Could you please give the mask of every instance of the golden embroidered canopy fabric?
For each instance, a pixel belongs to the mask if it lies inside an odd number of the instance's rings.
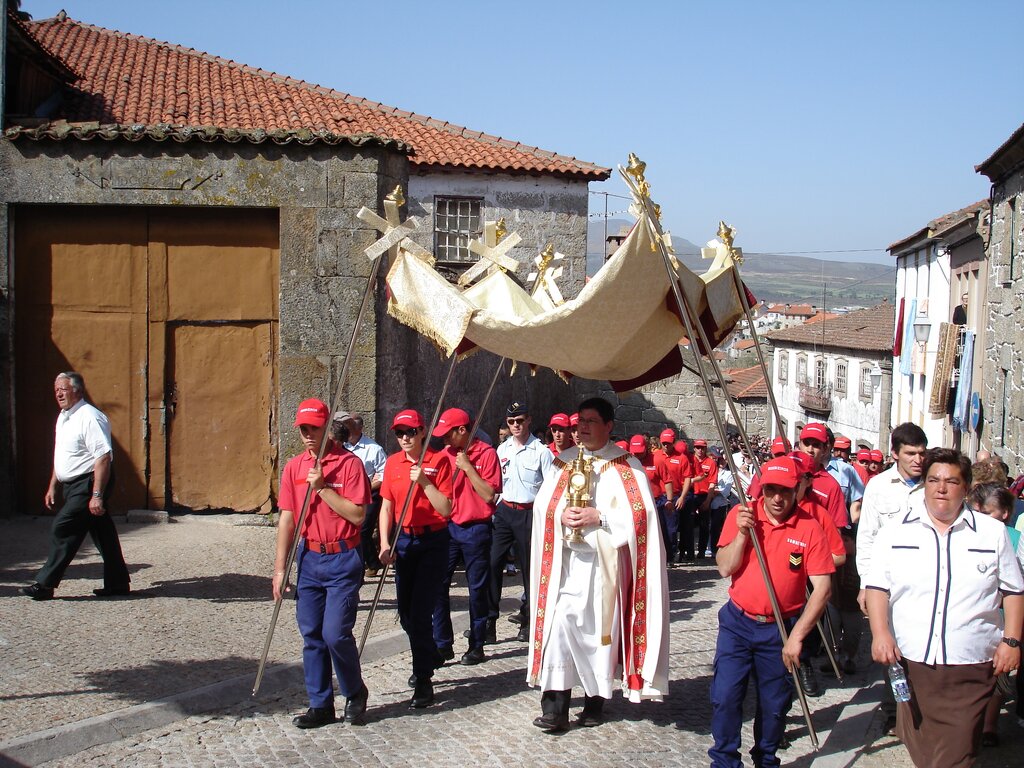
[[[550,368],[561,374],[611,382],[619,392],[676,374],[683,364],[678,345],[686,330],[678,315],[661,253],[652,243],[653,233],[645,219],[641,219],[611,258],[574,298],[552,308],[541,296],[531,296],[505,272],[495,271],[464,291],[450,283],[423,260],[400,249],[387,277],[389,314],[432,340],[448,355],[478,347],[519,362]],[[743,312],[730,265],[699,276],[680,264],[676,267],[686,301],[698,315],[713,347],[731,333]]]

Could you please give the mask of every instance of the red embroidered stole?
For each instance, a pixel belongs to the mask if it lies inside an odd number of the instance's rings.
[[[562,470],[545,512],[545,516],[540,578],[538,590],[535,629],[533,641],[534,649],[531,676],[535,678],[539,675],[541,660],[546,612],[555,543],[555,514],[567,487],[569,476],[569,465],[556,458],[554,463],[562,465]]]

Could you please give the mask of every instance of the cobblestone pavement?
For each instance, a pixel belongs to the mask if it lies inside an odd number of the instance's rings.
[[[513,641],[516,627],[501,619],[498,645],[488,647],[489,662],[472,668],[449,664],[435,676],[437,703],[424,711],[408,710],[410,659],[407,650],[387,655],[363,666],[371,698],[367,726],[332,725],[315,731],[298,731],[289,721],[306,706],[300,671],[295,667],[255,699],[242,694],[224,706],[118,739],[117,721],[140,705],[254,671],[271,610],[268,575],[272,566],[273,528],[231,525],[240,518],[189,516],[168,525],[120,525],[123,547],[133,573],[133,597],[121,600],[96,600],[90,596],[100,577],[99,559],[88,544],[52,602],[35,603],[17,594],[17,586],[30,579],[45,554],[47,520],[17,519],[5,522],[7,533],[0,545],[0,641],[8,661],[0,668],[0,743],[58,727],[54,741],[87,718],[105,717],[113,726],[112,736],[76,753],[56,748],[46,766],[244,766],[411,765],[706,766],[710,715],[708,693],[719,609],[726,589],[710,563],[670,571],[672,627],[670,692],[665,702],[630,705],[618,697],[607,705],[608,724],[548,737],[529,724],[539,712],[539,694],[525,685],[525,644]],[[810,701],[823,749],[814,754],[798,705],[790,714],[787,731],[793,745],[781,755],[786,766],[911,766],[899,741],[882,737],[876,690],[867,689],[872,667],[866,670]],[[979,767],[1019,766],[1024,732],[1004,713],[1002,747],[984,752]],[[271,651],[272,662],[296,662],[301,645],[289,604],[285,605]],[[394,633],[393,591],[387,589],[372,635]],[[465,609],[465,590],[453,589],[453,609]],[[22,765],[4,758],[4,743],[0,744],[0,765]],[[368,583],[362,594],[365,607],[375,588]],[[752,743],[748,719],[743,744]],[[505,595],[513,598],[518,588],[510,584]]]

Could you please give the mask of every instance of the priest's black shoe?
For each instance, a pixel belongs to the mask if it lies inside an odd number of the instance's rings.
[[[124,586],[122,587],[105,587],[94,589],[93,594],[98,597],[103,597],[126,596],[130,595],[130,586]]]
[[[533,725],[540,728],[550,734],[566,732],[569,728],[569,720],[568,716],[560,713],[547,713],[538,717],[533,720]]]
[[[21,593],[35,600],[39,601],[52,599],[55,590],[44,587],[37,583],[34,583],[20,589]]]
[[[312,707],[303,714],[293,718],[292,724],[301,729],[307,729],[318,728],[336,722],[335,710],[331,707],[316,708]]]
[[[361,725],[365,724],[365,715],[368,698],[368,690],[363,683],[360,691],[353,696],[347,698],[344,711],[344,719],[353,725]]]
[[[598,696],[585,696],[585,701],[583,709],[576,718],[576,725],[583,727],[595,727],[604,724],[603,709],[605,698]]]
[[[487,660],[482,647],[477,647],[475,648],[471,648],[461,657],[460,662],[463,665],[477,665]]]
[[[534,725],[551,734],[565,732],[569,727],[569,720],[568,715],[571,695],[571,691],[548,690],[542,693],[541,701],[542,715],[533,721]]]
[[[430,679],[417,679],[415,686],[414,693],[409,705],[412,709],[421,709],[430,705],[434,700],[434,692],[432,683]]]

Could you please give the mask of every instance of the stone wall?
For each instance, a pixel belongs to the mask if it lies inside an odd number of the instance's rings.
[[[988,305],[984,355],[983,403],[981,445],[1004,459],[1014,475],[1024,471],[1024,366],[1020,358],[1020,341],[1024,336],[1024,171],[1019,170],[996,187],[993,195],[994,207],[988,254]]]
[[[329,399],[335,387],[371,265],[362,252],[377,234],[355,216],[362,205],[380,211],[382,196],[397,184],[407,184],[406,156],[378,145],[351,146],[203,143],[96,141],[0,141],[0,235],[4,243],[18,204],[156,206],[233,206],[277,208],[280,212],[280,336],[278,353],[279,387],[277,431],[281,457],[297,451],[290,415],[303,397],[314,395]],[[358,344],[346,399],[351,407],[367,412],[371,431],[376,393],[376,319],[372,311],[367,315]],[[13,508],[12,481],[17,457],[13,455],[13,377],[10,365],[0,366],[0,464],[0,510]],[[11,274],[18,256],[10,252],[0,262],[0,332],[5,360],[13,360]]]

